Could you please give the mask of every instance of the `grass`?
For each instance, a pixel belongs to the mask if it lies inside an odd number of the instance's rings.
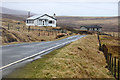
[[[113,56],[118,56],[119,54],[119,50],[120,46],[118,45],[119,39],[116,37],[109,36],[103,35],[100,36],[101,42],[101,43],[106,45],[108,49],[108,53],[112,53]]]
[[[56,31],[51,32],[45,31],[39,31],[37,30],[28,32],[27,30],[23,30],[22,27],[20,31],[18,31],[15,29],[16,30],[12,29],[8,30],[4,28],[2,31],[2,37],[1,42],[2,40],[3,45],[12,44],[20,43],[31,42],[35,42],[48,41],[59,40],[59,38],[57,39],[56,39],[59,35],[63,35],[63,38],[61,37],[60,39],[67,38],[65,37],[73,36],[71,35],[65,35],[65,33],[59,33],[57,32],[56,34]],[[51,27],[41,27],[40,29],[44,30],[48,29],[47,30],[49,29],[50,30],[53,28]],[[34,28],[35,29],[39,29],[36,25],[35,27],[32,27],[32,30]],[[69,31],[67,31],[67,34],[72,33]],[[56,28],[58,28],[57,26]],[[39,34],[40,32],[40,36]],[[76,34],[72,34],[74,35]]]
[[[77,41],[73,42],[66,46],[57,50],[55,50],[50,53],[46,55],[42,56],[42,58],[32,62],[33,63],[29,63],[22,68],[18,69],[6,77],[13,78],[112,78],[112,77],[109,72],[105,67],[106,66],[106,62],[104,56],[102,52],[98,50],[98,41],[96,35],[89,35]]]

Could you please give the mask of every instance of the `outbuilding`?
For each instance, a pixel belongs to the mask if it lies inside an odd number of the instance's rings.
[[[102,27],[97,25],[93,25],[91,26],[82,26],[81,25],[80,30],[91,31],[101,31],[102,29]]]

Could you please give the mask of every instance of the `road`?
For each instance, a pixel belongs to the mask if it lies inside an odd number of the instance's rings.
[[[72,36],[61,40],[52,41],[44,42],[35,42],[31,43],[15,44],[2,46],[2,67],[0,69],[2,70],[13,65],[29,58],[40,55],[41,54],[50,50],[53,50],[63,46],[69,43],[77,40],[83,37],[85,37],[85,35],[74,35],[76,36]]]

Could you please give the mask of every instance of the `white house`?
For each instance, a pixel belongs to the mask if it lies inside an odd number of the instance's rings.
[[[46,14],[42,15],[37,15],[30,17],[26,19],[26,25],[29,26],[49,26],[56,27],[56,20],[58,19],[55,18],[55,14],[52,16],[50,16]]]

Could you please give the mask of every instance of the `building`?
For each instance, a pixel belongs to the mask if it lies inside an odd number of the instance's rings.
[[[55,14],[52,16],[50,16],[46,14],[42,15],[37,15],[30,17],[26,19],[26,25],[29,26],[47,26],[56,27],[56,20],[58,19],[55,18]]]
[[[101,31],[102,29],[103,28],[97,25],[93,25],[91,26],[82,26],[81,25],[80,30],[89,31]]]

